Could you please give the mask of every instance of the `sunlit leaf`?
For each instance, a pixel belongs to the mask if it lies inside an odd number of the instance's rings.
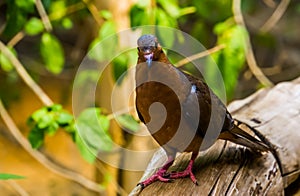
[[[100,29],[98,37],[101,39],[103,39],[107,37],[116,33],[116,27],[114,22],[109,20],[109,21],[104,22]]]
[[[43,116],[47,115],[47,111],[46,107],[44,107],[40,109],[35,111],[31,116],[32,119],[36,122],[40,121],[40,120]]]
[[[124,115],[120,115],[116,117],[117,122],[121,125],[121,127],[134,132],[138,131],[140,127],[139,124],[131,115],[127,114],[122,114]]]
[[[25,25],[25,32],[29,35],[35,35],[41,33],[44,29],[44,28],[43,24],[41,20],[35,17],[31,18]]]
[[[179,15],[179,16],[183,16],[189,14],[195,13],[196,11],[196,7],[186,7],[181,9],[180,8]]]
[[[170,16],[174,18],[178,18],[180,15],[180,7],[178,6],[178,2],[175,1],[177,0],[157,0],[157,1],[164,9],[168,14]]]
[[[138,0],[136,4],[138,7],[145,8],[149,7],[151,3],[151,0]]]
[[[62,26],[66,29],[71,29],[73,27],[73,23],[71,19],[69,18],[63,18],[62,23],[61,21]]]
[[[49,33],[44,33],[42,36],[40,48],[41,57],[42,56],[45,63],[46,68],[50,71],[55,74],[59,74],[62,70],[64,65],[64,52],[62,47],[60,43],[55,36],[54,36]]]
[[[66,1],[58,0],[60,1],[51,1],[50,6],[50,13],[52,17],[52,18],[59,19],[63,18],[65,15],[67,10],[66,7]]]
[[[15,179],[23,179],[26,177],[22,176],[13,174],[1,173],[0,174],[0,180],[4,180]]]
[[[0,65],[3,70],[7,72],[9,72],[13,70],[14,68],[10,60],[1,52],[0,53]],[[16,52],[13,48],[9,48],[9,49],[16,57]]]
[[[62,126],[70,124],[73,120],[73,116],[71,114],[64,112],[60,112],[58,115],[56,120],[58,124]]]
[[[62,105],[58,104],[54,104],[52,105],[47,107],[47,110],[50,111],[61,111],[63,109]]]
[[[87,162],[92,163],[95,161],[96,157],[96,152],[93,153],[91,150],[82,139],[80,135],[79,134],[75,134],[75,141],[76,145],[79,150],[81,155]]]
[[[37,125],[39,129],[43,129],[46,128],[51,125],[54,121],[54,116],[50,114],[52,113],[47,113],[47,114],[42,116],[39,120]]]
[[[80,136],[76,136],[79,143],[81,153],[82,153],[83,157],[91,157],[90,154],[83,154],[86,153],[91,153],[96,154],[100,151],[109,151],[112,149],[113,143],[111,139],[108,131],[109,125],[109,119],[105,116],[101,114],[101,110],[98,108],[88,108],[83,111],[76,120],[77,134]],[[83,149],[86,148],[88,149]]]
[[[95,84],[98,80],[100,76],[100,74],[98,70],[84,70],[77,74],[77,76],[74,84],[77,88],[78,87],[86,86],[91,83]],[[94,59],[93,55],[95,54],[90,54],[89,56],[91,55]]]
[[[149,25],[150,23],[150,21],[149,14],[147,14],[146,9],[135,4],[135,5],[131,7],[130,12],[130,23],[131,27],[133,27],[145,25]]]
[[[102,10],[101,9],[100,14],[104,19],[108,20],[112,18],[112,13],[110,11],[106,10]]]
[[[91,42],[89,51],[88,56],[91,58],[100,62],[107,60],[110,60],[115,52],[117,47],[118,47],[118,38],[116,34],[116,27],[114,22],[110,20],[104,22],[99,31],[98,36],[98,37]]]
[[[218,44],[224,44],[225,48],[218,52],[213,54],[212,56],[216,62],[223,76],[224,82],[225,84],[227,97],[230,99],[233,95],[238,80],[239,74],[245,62],[245,40],[248,35],[246,30],[241,26],[233,24],[228,20],[220,24],[216,24],[215,31],[218,35]],[[213,66],[209,66],[208,71],[210,75],[209,79],[210,78],[215,78],[214,73],[219,70],[213,70]]]

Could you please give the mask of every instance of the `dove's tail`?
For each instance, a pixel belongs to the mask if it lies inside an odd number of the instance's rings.
[[[261,141],[252,136],[237,126],[235,124],[234,127],[230,130],[222,132],[219,137],[221,139],[228,140],[237,144],[242,145],[256,151],[269,151],[270,149],[268,146]]]

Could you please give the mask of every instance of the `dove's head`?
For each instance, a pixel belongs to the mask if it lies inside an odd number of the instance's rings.
[[[138,48],[138,52],[139,58],[140,58],[150,66],[151,66],[152,61],[154,61],[158,60],[159,56],[162,51],[162,49],[157,39],[154,35],[148,34],[144,35],[142,35],[137,41]]]

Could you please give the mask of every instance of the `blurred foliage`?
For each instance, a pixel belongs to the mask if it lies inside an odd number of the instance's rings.
[[[235,24],[232,17],[231,0],[212,1],[208,0],[138,0],[131,8],[128,14],[131,27],[135,29],[142,25],[157,25],[180,29],[190,34],[200,41],[206,48],[220,44],[226,45],[224,49],[212,55],[222,73],[228,98],[232,99],[239,75],[245,63],[244,39],[248,36],[248,31]],[[8,42],[21,32],[26,36],[34,40],[39,52],[40,62],[51,74],[60,74],[65,68],[67,54],[65,45],[60,38],[60,33],[65,33],[83,20],[92,17],[86,4],[79,0],[42,0],[43,5],[49,17],[53,30],[46,29],[37,10],[34,0],[17,0],[13,1],[5,0],[5,26],[0,35],[0,39]],[[90,162],[94,160],[94,156],[99,150],[108,151],[114,147],[109,131],[110,120],[101,108],[89,108],[83,111],[76,119],[60,105],[55,105],[39,109],[30,116],[28,123],[31,128],[28,138],[34,148],[42,147],[45,135],[54,135],[60,127],[69,133],[80,150],[84,158]],[[121,84],[127,69],[136,63],[136,50],[129,50],[121,54],[113,55],[121,47],[117,33],[117,22],[109,10],[99,10],[99,17],[103,22],[99,28],[97,36],[90,42],[88,47],[89,51],[88,56],[92,59],[103,63],[112,59],[112,75],[117,84]],[[162,42],[162,45],[170,47],[177,41],[185,41],[173,32],[169,34],[162,32],[158,29],[154,32]],[[122,114],[116,119],[123,128],[133,131],[138,131],[138,123],[129,114]],[[99,74],[89,70],[84,71],[77,82],[83,84],[86,80],[97,81]],[[0,68],[8,73],[14,72],[13,66],[6,56],[0,53]],[[208,80],[213,80],[216,72],[212,66],[207,65]],[[249,11],[253,10],[253,1],[243,1],[243,9]],[[18,53],[14,45],[9,48],[18,57]],[[270,38],[266,44],[272,44],[272,38]]]
[[[13,174],[1,173],[0,174],[0,180],[9,180],[14,179],[12,180],[19,179],[23,179],[26,177],[22,176]]]
[[[242,27],[238,25],[235,25],[232,18],[230,18],[224,22],[216,24],[214,30],[215,33],[218,37],[217,44],[224,44],[226,48],[213,54],[212,55],[217,65],[223,76],[223,80],[226,88],[227,97],[229,98],[233,97],[235,88],[238,81],[239,74],[244,66],[245,60],[245,47],[246,49],[245,40],[247,35],[248,37],[247,31]],[[214,70],[208,69],[211,75],[209,75],[208,79],[213,79],[214,77],[213,73],[219,70]],[[214,66],[208,66],[212,68]]]
[[[46,135],[53,135],[61,128],[71,135],[72,139],[76,144],[82,156],[90,163],[94,162],[95,158],[99,151],[110,151],[114,145],[109,133],[110,119],[103,113],[101,108],[88,108],[82,111],[80,115],[75,119],[69,112],[65,111],[61,105],[55,103],[55,105],[44,107],[36,111],[28,118],[27,123],[31,128],[28,138],[33,148],[37,149],[42,146]],[[139,124],[129,114],[124,114],[117,117],[117,119],[122,127],[135,131],[139,130]]]

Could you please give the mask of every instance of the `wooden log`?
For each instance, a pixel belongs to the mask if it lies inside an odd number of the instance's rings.
[[[130,195],[234,195],[283,195],[285,188],[298,178],[300,171],[300,133],[299,129],[300,115],[300,78],[290,82],[284,82],[277,85],[273,88],[260,90],[254,94],[245,99],[233,102],[228,107],[229,110],[237,120],[248,125],[241,127],[254,135],[273,148],[271,152],[261,154],[255,153],[241,146],[225,141],[218,141],[207,151],[201,152],[195,162],[194,169],[195,175],[198,180],[199,186],[194,185],[189,178],[177,179],[171,183],[155,182],[142,190],[139,185],[132,191]],[[186,168],[189,158],[189,154],[184,153],[177,157],[170,171],[174,170],[179,171]],[[147,168],[156,168],[162,165],[165,158],[165,154],[161,148],[153,157]],[[141,181],[152,175],[157,170],[153,169],[147,169]]]

